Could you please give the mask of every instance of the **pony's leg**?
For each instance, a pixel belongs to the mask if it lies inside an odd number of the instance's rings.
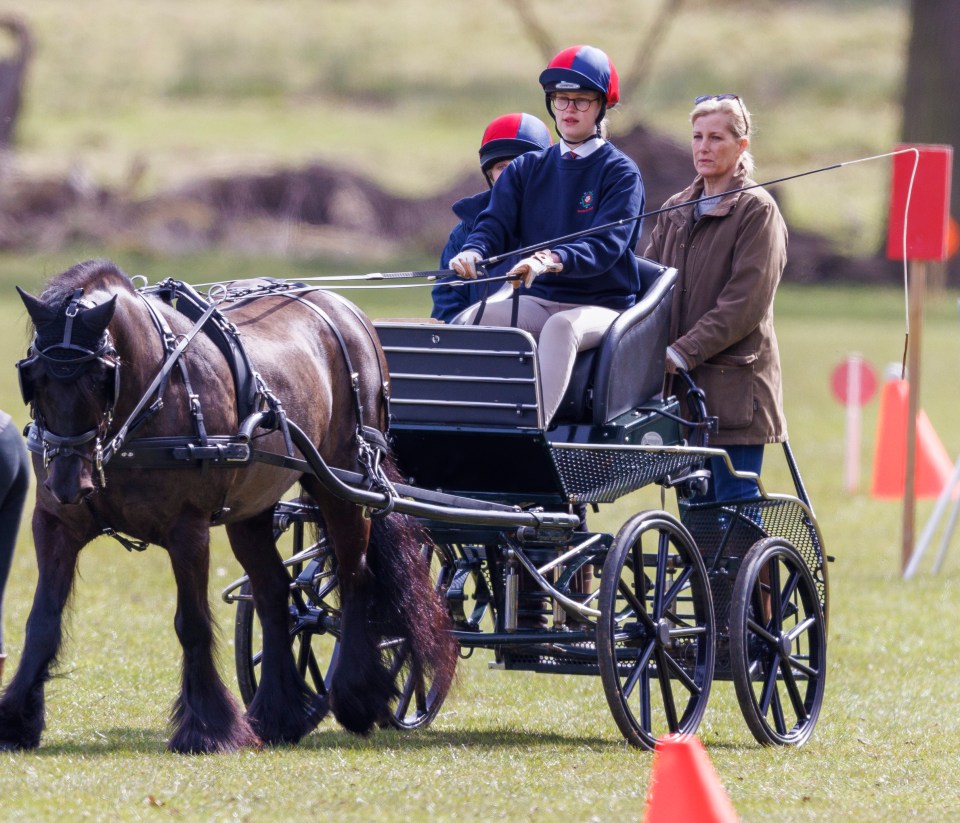
[[[44,726],[44,686],[56,661],[62,641],[62,615],[72,590],[78,553],[86,541],[70,533],[64,525],[37,506],[34,511],[32,524],[39,574],[34,600],[27,622],[24,651],[17,670],[0,700],[0,750],[37,748]]]
[[[259,515],[244,521],[227,525],[226,529],[234,553],[250,579],[255,608],[262,627],[263,654],[260,679],[255,696],[247,711],[248,719],[263,741],[271,744],[296,742],[316,727],[328,711],[326,697],[315,694],[310,690],[297,669],[291,646],[289,630],[290,616],[288,607],[290,579],[277,552],[273,529],[273,510],[269,509]]]
[[[452,681],[457,661],[457,645],[453,639],[448,612],[434,589],[421,551],[428,535],[410,518],[395,513],[371,520],[366,553],[353,553],[354,575],[345,575],[339,547],[343,621],[340,653],[331,691],[331,706],[338,721],[351,731],[365,733],[375,724],[386,720],[390,700],[396,693],[397,683],[388,668],[379,644],[386,638],[402,639],[412,667],[432,680],[434,688],[445,694]]]
[[[341,627],[340,648],[337,665],[333,673],[330,694],[331,707],[338,722],[348,730],[358,734],[368,734],[378,722],[386,721],[390,700],[395,694],[395,688],[379,647],[384,628],[375,624],[375,585],[366,561],[370,524],[356,505],[321,499],[321,508],[326,526],[337,556],[341,602]],[[305,488],[309,481],[304,479]]]
[[[182,688],[173,708],[171,719],[174,729],[167,746],[173,751],[188,753],[206,753],[234,751],[244,746],[259,745],[260,741],[241,712],[236,700],[222,681],[216,666],[214,650],[214,626],[208,598],[209,566],[209,528],[205,522],[196,521],[179,527],[171,534],[168,549],[177,586],[177,603],[175,626],[183,651]]]

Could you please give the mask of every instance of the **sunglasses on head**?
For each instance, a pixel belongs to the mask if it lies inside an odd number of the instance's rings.
[[[744,121],[746,133],[748,136],[750,125],[746,113],[745,108],[739,95],[732,93],[724,93],[720,94],[704,95],[695,98],[695,105],[698,105],[709,100],[715,100],[719,101],[726,100],[736,100],[741,109],[741,111]]]

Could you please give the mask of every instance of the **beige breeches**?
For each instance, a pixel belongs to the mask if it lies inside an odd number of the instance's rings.
[[[542,389],[545,424],[549,425],[560,404],[568,384],[578,352],[598,346],[604,333],[618,315],[616,311],[605,307],[553,302],[530,296],[521,296],[516,327],[530,333],[538,341],[538,358]],[[486,326],[511,326],[512,300],[488,304],[483,313],[480,324]],[[471,324],[478,308],[473,306],[456,319],[458,323]]]

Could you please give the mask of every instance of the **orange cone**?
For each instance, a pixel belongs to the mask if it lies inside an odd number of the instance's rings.
[[[696,821],[700,823],[736,823],[739,819],[699,738],[688,735],[669,735],[659,739],[656,744],[643,821],[647,823],[677,823],[681,821]]]
[[[882,391],[874,453],[874,466],[871,493],[875,498],[902,498],[905,489],[908,403],[909,386],[906,380],[893,379],[885,382]],[[915,461],[915,493],[917,497],[937,497],[949,481],[953,470],[953,462],[922,409],[917,415]]]

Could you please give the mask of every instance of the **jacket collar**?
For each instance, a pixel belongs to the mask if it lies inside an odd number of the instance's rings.
[[[739,189],[748,184],[748,179],[742,166],[731,180],[730,189],[732,193],[725,196],[711,209],[710,214],[714,216],[726,216],[734,209],[740,197],[743,192],[731,190]],[[692,183],[676,197],[675,204],[690,203],[704,197],[704,183],[702,175],[697,175]],[[674,209],[670,214],[670,219],[679,226],[692,221],[693,205]]]

